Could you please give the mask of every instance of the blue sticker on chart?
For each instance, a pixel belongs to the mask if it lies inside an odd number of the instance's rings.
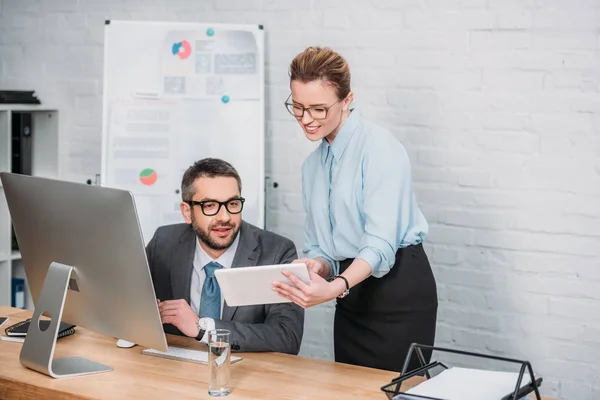
[[[207,35],[209,36],[213,36],[214,34],[215,33],[213,28],[208,28],[206,32]]]
[[[229,96],[225,95],[223,95],[221,99],[223,103],[228,103],[230,100]]]

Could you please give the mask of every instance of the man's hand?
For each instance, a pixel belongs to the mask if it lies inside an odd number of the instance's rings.
[[[158,305],[162,323],[164,324],[169,323],[175,326],[185,335],[191,337],[196,337],[199,333],[198,321],[199,317],[191,308],[187,302],[183,299],[174,300],[160,301]]]

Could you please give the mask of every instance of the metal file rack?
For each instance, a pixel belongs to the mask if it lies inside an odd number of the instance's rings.
[[[543,379],[541,377],[535,378],[531,364],[527,361],[451,349],[413,343],[410,348],[404,363],[400,376],[392,380],[392,382],[381,387],[381,389],[387,396],[391,400],[443,400],[437,398],[421,396],[404,392],[403,383],[414,377],[423,376],[427,379],[431,379],[431,371],[437,368],[449,369],[444,363],[437,361],[426,363],[423,351],[424,350],[452,353],[462,355],[506,362],[520,365],[520,370],[516,384],[513,392],[506,395],[499,400],[518,400],[529,394],[534,392],[537,400],[541,400],[539,389]],[[407,371],[409,364],[414,353],[418,359],[420,366],[411,371]],[[530,381],[527,385],[520,386],[526,373],[530,376]]]

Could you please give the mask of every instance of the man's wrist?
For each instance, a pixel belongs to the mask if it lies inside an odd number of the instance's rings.
[[[201,329],[200,326],[200,319],[197,315],[196,318],[195,322],[196,330],[196,335],[195,333],[194,337],[199,340],[198,337],[200,334]]]
[[[215,329],[215,321],[213,318],[205,317],[206,318],[201,318],[199,319],[197,324],[199,328],[199,330],[198,334],[195,338],[199,341],[202,341],[203,343],[207,343],[208,341],[207,333],[210,331]]]

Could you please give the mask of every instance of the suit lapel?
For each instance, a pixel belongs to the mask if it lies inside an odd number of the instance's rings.
[[[250,266],[255,266],[257,263],[260,255],[259,244],[250,225],[243,221],[242,222],[240,232],[240,238],[236,252],[232,264],[231,268]],[[229,307],[225,301],[222,317],[223,320],[232,320],[235,313],[238,307]]]
[[[173,299],[185,299],[190,304],[191,277],[193,270],[193,262],[196,245],[196,236],[190,224],[189,229],[182,234],[177,244],[173,249],[171,255],[171,278]]]

